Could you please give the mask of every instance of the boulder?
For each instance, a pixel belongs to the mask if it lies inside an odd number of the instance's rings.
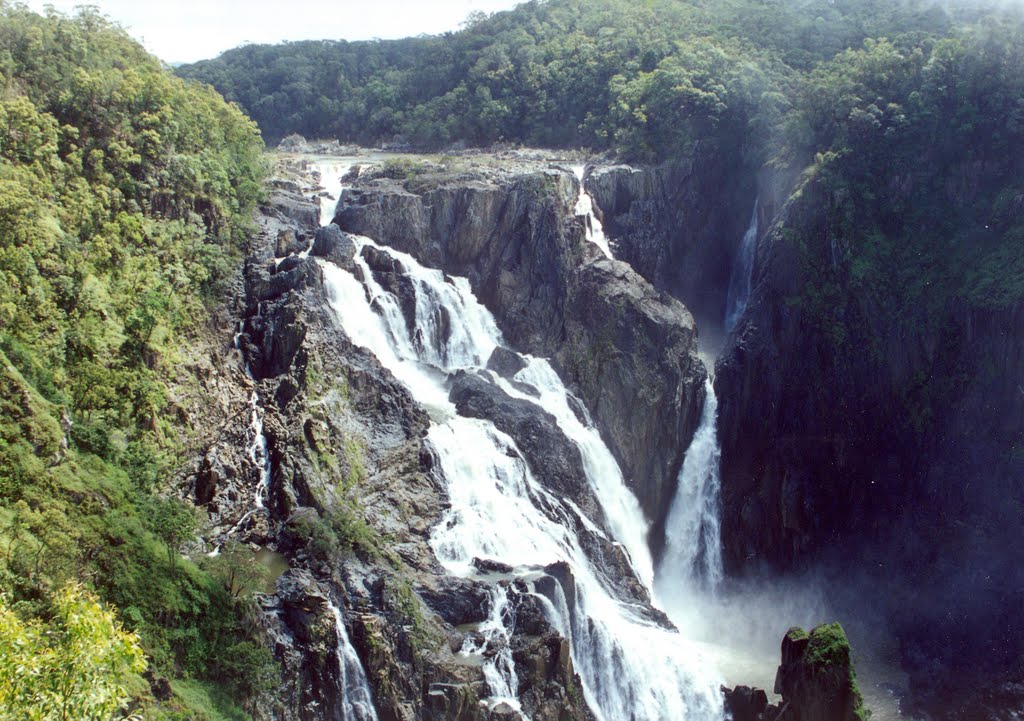
[[[506,379],[511,379],[521,370],[527,366],[526,360],[519,354],[511,350],[498,345],[492,353],[486,364],[487,369],[496,373],[500,376]]]
[[[727,713],[731,714],[732,721],[765,721],[765,712],[768,707],[768,700],[766,692],[761,689],[740,685],[732,689],[722,686],[721,691],[723,695],[724,707]]]
[[[319,229],[315,235],[311,251],[312,255],[326,259],[345,269],[349,269],[356,252],[356,243],[350,235],[341,231],[338,226],[332,223]]]

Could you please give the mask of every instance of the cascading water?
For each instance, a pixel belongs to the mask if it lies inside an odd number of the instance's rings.
[[[751,288],[751,279],[758,232],[758,201],[756,198],[749,225],[741,242],[731,275],[727,296],[725,324],[725,329],[728,334],[734,329],[745,309],[749,299]]]
[[[264,508],[269,492],[272,475],[272,469],[267,441],[264,433],[263,412],[255,385],[255,380],[250,368],[243,355],[243,362],[246,375],[254,385],[248,403],[249,407],[250,421],[247,431],[248,440],[247,454],[254,467],[259,471],[260,479],[253,497],[253,507],[242,516],[228,534],[231,535],[243,526],[256,511]],[[241,354],[241,337],[243,333],[243,323],[239,323],[239,328],[234,337],[234,347]]]
[[[325,195],[320,195],[320,226],[328,225],[332,222],[336,208],[343,186],[342,180],[356,165],[350,159],[318,159],[310,163],[311,169],[320,175],[320,184],[324,189]]]
[[[698,583],[711,592],[720,584],[723,572],[720,537],[720,449],[717,437],[717,400],[710,377],[706,383],[706,398],[699,425],[688,449],[679,475],[677,488],[666,522],[666,546],[660,563],[656,588],[659,599],[670,612],[686,602],[680,595]]]
[[[574,165],[571,170],[579,181],[580,193],[574,211],[575,215],[585,217],[585,227],[586,239],[599,247],[607,258],[612,259],[613,257],[608,241],[604,233],[602,225],[593,212],[593,199],[586,191],[583,184],[585,165]]]
[[[474,298],[465,279],[449,279],[438,271],[424,268],[408,255],[387,250],[415,291],[415,335],[411,335],[396,297],[381,288],[359,252],[355,258],[361,280],[337,266],[321,260],[329,300],[349,338],[368,349],[429,409],[433,422],[427,436],[447,485],[450,508],[430,539],[436,555],[450,573],[463,576],[474,575],[473,558],[498,560],[513,567],[515,575],[535,588],[553,626],[570,640],[574,664],[582,679],[586,701],[601,721],[673,719],[720,719],[722,714],[718,675],[707,667],[697,647],[675,632],[649,621],[637,605],[623,601],[609,588],[600,565],[584,551],[576,528],[603,535],[603,531],[574,504],[549,493],[536,479],[512,438],[498,430],[490,421],[461,417],[448,399],[448,376],[458,369],[480,369],[502,338],[491,315]],[[513,380],[537,388],[540,398],[522,392],[511,382],[499,381],[507,393],[537,404],[555,417],[566,436],[577,444],[584,460],[584,470],[611,528],[643,582],[650,583],[652,564],[644,542],[647,527],[636,500],[625,487],[619,469],[597,433],[570,411],[568,393],[545,360],[531,359]],[[498,586],[492,599],[489,621],[480,629],[484,640],[463,650],[481,655],[492,704],[519,696],[513,665],[507,656],[510,619],[506,605],[509,591]],[[562,561],[571,573],[570,591],[538,587],[544,566]]]
[[[339,669],[339,685],[342,690],[342,721],[377,721],[378,717],[367,680],[359,658],[349,639],[340,609],[329,601],[329,608],[335,620],[336,632],[338,639],[336,653]]]

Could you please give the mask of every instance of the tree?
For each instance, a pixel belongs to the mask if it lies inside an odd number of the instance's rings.
[[[78,584],[68,584],[53,597],[55,616],[51,622],[24,621],[9,607],[7,597],[0,595],[0,721],[110,721],[130,700],[123,685],[129,674],[141,673],[147,666],[137,635],[122,628],[112,612],[101,605],[95,595]]]
[[[265,587],[270,575],[269,569],[260,562],[252,551],[237,541],[229,540],[217,555],[208,562],[210,572],[222,582],[226,591],[235,599],[243,598]]]
[[[152,502],[152,510],[149,521],[153,531],[166,545],[172,578],[176,570],[176,560],[179,553],[179,549],[182,544],[193,537],[197,526],[197,519],[193,509],[175,498],[155,498]]]

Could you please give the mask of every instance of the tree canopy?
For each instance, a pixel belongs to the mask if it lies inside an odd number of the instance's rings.
[[[194,517],[177,501],[162,500],[188,435],[171,402],[184,347],[238,267],[265,177],[263,142],[254,123],[210,87],[179,79],[112,23],[87,6],[70,18],[50,10],[42,17],[17,4],[0,2],[0,546],[3,639],[3,662],[24,669],[19,679],[0,678],[0,706],[18,718],[109,719],[130,694],[136,703],[152,703],[147,684],[138,677],[143,652],[155,674],[186,683],[215,683],[244,704],[271,675],[273,660],[244,619],[249,598],[231,594],[215,576],[181,559],[180,547],[194,532]],[[183,708],[204,719],[206,714],[175,695],[165,715],[153,705],[146,718],[179,718]],[[112,622],[111,608],[117,608],[128,633]]]

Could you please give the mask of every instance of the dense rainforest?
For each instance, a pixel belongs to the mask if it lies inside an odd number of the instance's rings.
[[[193,443],[179,417],[189,378],[177,369],[189,359],[189,346],[231,280],[243,252],[265,172],[262,141],[254,124],[209,87],[181,81],[113,23],[88,8],[69,18],[52,12],[44,17],[4,2],[0,11],[0,403],[0,719],[108,718],[131,699],[149,699],[158,719],[241,713],[238,704],[276,676],[275,663],[246,620],[247,597],[225,581],[229,570],[222,558],[200,566],[180,559],[179,544],[190,538],[199,521],[189,506],[167,492],[183,451]],[[150,674],[175,679],[163,698],[164,716],[139,674],[148,664]],[[118,609],[117,622],[97,602]]]

